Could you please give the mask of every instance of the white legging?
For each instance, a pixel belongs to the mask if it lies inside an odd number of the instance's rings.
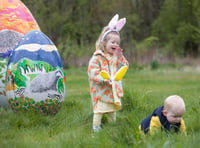
[[[107,113],[94,113],[93,120],[93,126],[100,126],[101,125],[101,121],[103,114],[108,114],[109,117],[108,120],[109,123],[117,121],[116,120],[116,112],[109,112]]]

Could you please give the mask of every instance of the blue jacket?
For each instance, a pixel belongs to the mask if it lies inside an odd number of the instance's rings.
[[[184,124],[184,121],[181,122],[176,124],[170,124],[166,117],[167,116],[164,116],[162,112],[164,107],[162,106],[161,106],[157,108],[153,111],[153,113],[151,114],[141,122],[141,130],[146,134],[149,130],[151,126],[151,124],[150,124],[153,116],[154,117],[158,117],[159,121],[156,122],[160,122],[161,126],[161,128],[160,126],[161,130],[168,131],[166,132],[171,131],[172,131],[173,128],[173,131],[178,132],[180,130],[180,126],[181,128],[184,127],[184,129],[181,131],[185,131],[185,126],[186,125],[181,126],[181,123]]]

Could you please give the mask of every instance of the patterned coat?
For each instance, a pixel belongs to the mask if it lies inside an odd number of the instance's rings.
[[[112,85],[107,81],[109,80],[104,80],[100,75],[100,71],[103,70],[107,71],[110,75],[112,75],[111,72],[112,67],[114,72],[113,75],[114,75],[120,67],[126,65],[128,66],[128,61],[123,57],[121,61],[115,57],[111,57],[109,54],[105,54],[100,50],[96,50],[89,62],[88,71],[89,81],[91,98],[92,100],[93,109],[94,109],[98,100],[101,100],[102,102],[109,103],[114,103],[114,99],[112,89]],[[122,82],[120,81],[114,84],[116,89],[117,95],[119,98],[123,97],[123,93]]]

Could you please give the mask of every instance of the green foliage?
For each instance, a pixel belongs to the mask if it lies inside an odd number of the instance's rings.
[[[99,1],[83,0],[63,0],[65,1],[57,0],[39,0],[41,1],[33,0],[30,1],[26,0],[22,0],[31,11],[38,23],[41,29],[54,43],[58,48],[59,52],[60,52],[65,66],[73,65],[80,66],[86,66],[87,62],[83,62],[83,59],[87,60],[91,55],[95,49],[93,49],[96,41],[103,27],[107,25],[112,16],[117,13],[122,17],[126,17],[127,21],[126,25],[120,33],[121,37],[121,45],[128,57],[131,63],[135,62],[132,58],[136,55],[143,55],[149,59],[148,62],[151,62],[151,55],[156,49],[161,55],[170,57],[185,56],[199,56],[200,52],[199,45],[200,33],[199,29],[200,19],[200,0],[148,0],[148,2],[145,0],[103,0]],[[134,59],[140,62],[143,56],[140,56]],[[149,52],[144,52],[141,48],[145,48]]]
[[[160,40],[156,37],[154,36],[148,36],[150,37],[146,38],[136,46],[138,49],[149,49],[155,46],[156,45],[158,44],[156,43]]]
[[[190,24],[182,23],[180,23],[180,27],[178,27],[177,31],[177,35],[176,33],[175,38],[177,40],[172,41],[173,45],[182,53],[178,53],[181,55],[187,56],[185,55],[197,56],[199,53],[200,49],[198,49],[199,39],[200,41],[200,31],[199,27],[194,26]],[[181,52],[181,49],[185,49],[183,50]]]
[[[157,20],[153,22],[152,29],[152,33],[157,36],[159,37],[161,45],[170,47],[171,48],[175,50],[169,50],[169,54],[170,52],[180,55],[190,55],[194,56],[199,54],[199,46],[200,32],[199,28],[200,20],[199,18],[200,14],[199,10],[197,10],[197,6],[199,9],[200,3],[198,0],[186,0],[182,1],[176,0],[169,0],[164,2],[164,4],[160,12],[160,16],[157,19]]]
[[[151,69],[154,70],[158,69],[159,68],[159,64],[157,60],[152,60],[151,65]]]
[[[145,147],[198,147],[200,138],[199,129],[199,107],[200,103],[199,98],[200,84],[199,72],[194,70],[190,71],[186,71],[178,69],[162,69],[158,68],[156,71],[151,71],[145,68],[138,70],[133,69],[131,65],[123,80],[124,91],[123,104],[122,110],[117,112],[117,120],[115,124],[109,124],[105,119],[103,123],[103,129],[97,133],[92,132],[92,119],[93,115],[90,97],[87,72],[87,68],[71,68],[66,70],[67,77],[67,95],[61,109],[56,115],[46,116],[32,112],[19,112],[15,113],[9,109],[0,108],[0,139],[1,137],[0,147],[25,147],[34,148],[55,147],[59,148],[68,147],[127,147]],[[188,135],[186,136],[175,134],[166,135],[165,133],[159,133],[154,136],[148,135],[144,137],[139,132],[138,127],[142,119],[146,117],[156,107],[162,104],[164,99],[168,96],[173,94],[177,94],[183,97],[186,104],[186,112],[183,117],[185,121]]]

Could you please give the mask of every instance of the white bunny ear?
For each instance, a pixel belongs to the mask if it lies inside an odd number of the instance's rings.
[[[119,16],[117,13],[110,21],[108,25],[108,27],[112,30],[115,28],[118,20]]]
[[[116,25],[116,31],[120,31],[122,29],[126,22],[126,18],[123,18],[119,20]]]

